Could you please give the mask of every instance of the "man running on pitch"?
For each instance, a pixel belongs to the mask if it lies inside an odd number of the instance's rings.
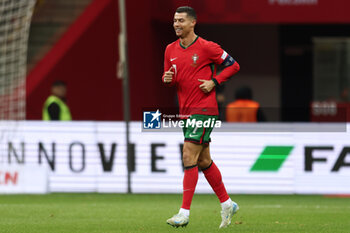
[[[176,86],[181,116],[189,116],[185,121],[185,126],[187,121],[203,121],[217,119],[218,109],[214,87],[219,85],[227,80],[233,75],[239,71],[240,67],[238,63],[217,44],[206,40],[196,35],[194,29],[197,20],[196,13],[193,8],[186,6],[178,8],[175,13],[173,25],[176,34],[180,39],[168,45],[165,52],[163,82],[168,86]],[[219,170],[211,158],[209,150],[210,134],[213,128],[211,123],[210,127],[184,127],[183,129],[185,140],[183,148],[183,163],[185,168],[183,180],[183,202],[178,214],[167,220],[167,223],[175,227],[186,226],[189,222],[190,207],[198,179],[198,167],[202,170],[208,182],[221,202],[222,209],[221,213],[222,221],[219,228],[223,228],[230,225],[232,216],[236,213],[239,208],[237,204],[231,200],[227,193]],[[217,77],[215,73],[215,64],[222,65],[226,68]]]

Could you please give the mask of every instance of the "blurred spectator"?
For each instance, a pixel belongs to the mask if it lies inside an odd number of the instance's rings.
[[[262,111],[258,102],[252,100],[253,95],[252,92],[251,88],[246,86],[244,86],[236,90],[235,94],[235,98],[236,100],[228,104],[226,108],[226,121],[229,122],[255,122],[266,121],[266,119]]]
[[[43,120],[49,121],[50,120],[54,120],[67,121],[72,120],[71,114],[69,108],[66,103],[66,94],[67,90],[65,82],[58,80],[53,83],[51,87],[51,94],[47,99],[44,104],[43,111]]]

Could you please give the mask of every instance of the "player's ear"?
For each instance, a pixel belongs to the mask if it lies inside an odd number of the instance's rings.
[[[193,18],[191,23],[193,27],[195,26],[197,22],[196,19]]]

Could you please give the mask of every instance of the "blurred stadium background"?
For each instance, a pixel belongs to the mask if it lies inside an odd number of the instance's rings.
[[[302,222],[298,227],[284,226],[257,229],[249,227],[260,222],[252,222],[241,228],[242,232],[317,232],[349,232],[350,222],[343,219],[350,214],[349,199],[343,198],[339,203],[329,201],[322,207],[323,195],[335,197],[350,197],[350,147],[349,142],[350,92],[350,2],[345,0],[170,0],[125,1],[128,87],[120,76],[120,49],[121,18],[118,0],[0,0],[0,194],[42,194],[60,192],[75,193],[147,193],[158,194],[180,193],[182,185],[182,166],[181,159],[182,137],[181,132],[142,132],[143,110],[172,109],[177,107],[175,89],[164,88],[160,79],[163,72],[163,55],[166,45],[177,39],[172,28],[173,13],[178,6],[189,5],[196,9],[198,16],[197,33],[206,39],[217,42],[239,62],[242,70],[225,85],[223,91],[223,106],[234,100],[234,92],[238,86],[246,85],[252,88],[254,95],[266,114],[267,122],[246,124],[224,122],[222,129],[213,133],[212,152],[214,160],[221,167],[225,184],[230,194],[284,194],[279,205],[271,197],[261,196],[268,199],[266,214],[271,217],[278,210],[288,223],[288,210],[296,211],[291,203],[300,200],[311,215],[324,208],[308,228],[302,228],[309,223],[297,218],[305,209],[299,206],[293,220]],[[65,80],[68,90],[67,100],[74,120],[70,122],[41,122],[43,105],[50,92],[50,86],[54,80]],[[0,210],[9,211],[6,203],[35,204],[38,200],[21,201],[22,196],[0,196]],[[57,194],[52,200],[72,199],[77,201],[77,209],[82,207],[81,201],[94,199],[98,204],[100,196],[66,196]],[[163,228],[153,228],[146,224],[129,230],[124,226],[122,232],[164,232]],[[202,177],[198,182],[197,193],[209,194],[211,190]],[[260,202],[259,196],[243,197],[236,197],[254,210],[253,202]],[[245,225],[248,216],[258,219],[259,215],[246,212],[246,219],[237,221],[236,225]],[[318,195],[321,204],[314,204],[306,195]],[[141,196],[146,202],[162,196]],[[327,215],[327,208],[334,204],[333,215]],[[326,221],[320,228],[311,228],[319,221]],[[338,214],[338,221],[326,222]],[[5,228],[8,232],[23,232],[20,227],[15,231]],[[176,206],[173,195],[168,198]],[[202,232],[211,232],[206,225]],[[164,221],[169,213],[164,210]],[[278,220],[268,219],[273,225]],[[104,232],[114,232],[107,227]],[[128,197],[117,195],[122,200]],[[45,200],[48,205],[54,204]]]

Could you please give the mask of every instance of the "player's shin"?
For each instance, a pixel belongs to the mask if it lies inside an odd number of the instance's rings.
[[[181,208],[189,210],[191,205],[192,199],[194,194],[198,179],[198,167],[197,165],[193,165],[195,166],[185,167],[183,182],[183,200]]]
[[[228,201],[230,201],[230,197],[228,195],[225,187],[222,181],[222,178],[220,170],[219,170],[216,165],[212,160],[212,162],[209,166],[209,167],[202,169],[204,175],[208,182],[219,199],[220,201],[220,203],[224,203]]]

